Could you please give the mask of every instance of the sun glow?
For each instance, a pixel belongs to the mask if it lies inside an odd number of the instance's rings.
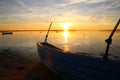
[[[62,26],[66,32],[68,30],[70,26],[70,22],[66,22],[62,23]]]

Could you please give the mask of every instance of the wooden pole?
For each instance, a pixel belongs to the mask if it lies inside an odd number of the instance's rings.
[[[110,45],[112,42],[112,37],[114,33],[119,25],[120,21],[120,19],[119,19],[113,30],[110,35],[108,39],[105,40],[107,44],[106,51],[105,52],[105,56],[104,54],[103,59],[108,59],[108,53]]]
[[[47,33],[45,38],[45,42],[47,42],[47,38],[52,25],[52,22],[51,22]]]

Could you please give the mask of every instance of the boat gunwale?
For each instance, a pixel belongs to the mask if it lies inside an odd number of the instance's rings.
[[[57,47],[53,45],[46,42],[40,42],[40,40],[37,44],[45,47],[57,50],[64,52],[64,50]]]

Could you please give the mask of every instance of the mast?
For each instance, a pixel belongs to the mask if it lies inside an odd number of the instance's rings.
[[[105,56],[104,54],[103,59],[108,59],[108,53],[110,45],[112,42],[112,37],[114,33],[119,25],[120,21],[120,19],[119,19],[113,30],[110,35],[108,39],[105,40],[106,44],[107,43],[106,51],[105,52]]]
[[[47,38],[52,25],[52,22],[51,22],[48,30],[45,38],[44,42],[47,42]]]

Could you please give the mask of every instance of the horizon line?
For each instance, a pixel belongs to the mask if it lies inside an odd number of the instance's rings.
[[[112,29],[99,30],[93,30],[87,29],[84,29],[80,30],[66,30],[69,31],[112,31]],[[7,31],[11,31],[15,32],[20,31],[49,31],[47,30],[0,30],[0,32]],[[64,30],[49,30],[52,31],[66,31]],[[120,31],[120,29],[119,29],[115,31]]]

